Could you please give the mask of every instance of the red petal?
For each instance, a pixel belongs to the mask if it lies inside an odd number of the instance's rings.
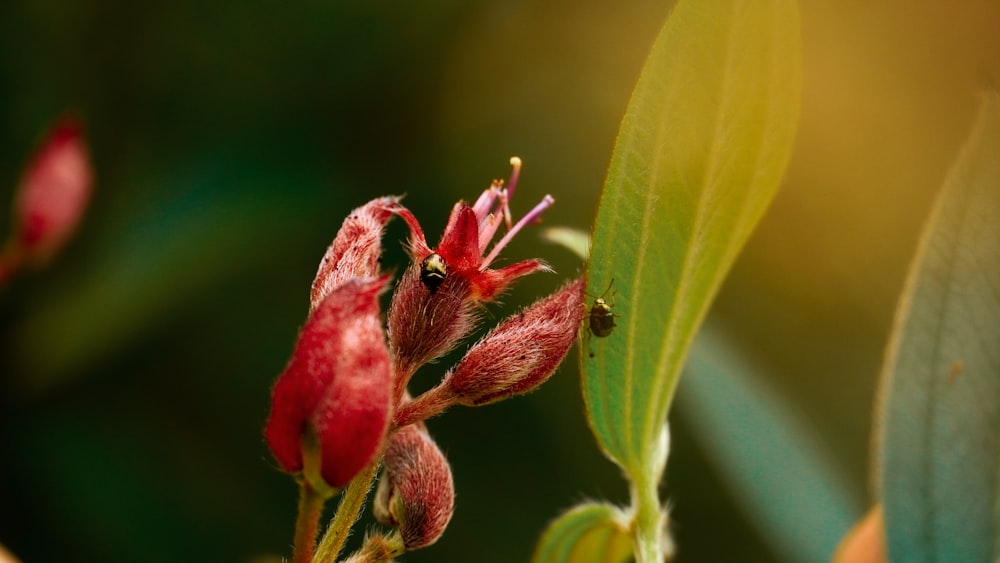
[[[401,209],[398,197],[382,197],[371,201],[353,211],[343,223],[332,243],[328,248],[320,264],[311,288],[311,309],[315,309],[330,292],[348,280],[354,278],[370,278],[378,276],[382,234],[385,225],[397,210]]]
[[[410,237],[409,242],[410,252],[416,262],[418,262],[431,253],[431,251],[426,241],[425,236],[419,223],[413,214],[407,209],[401,206],[393,211],[398,215],[406,222],[410,230]]]
[[[478,270],[482,262],[482,258],[479,246],[479,225],[474,210],[461,202],[461,208],[457,209],[457,215],[453,212],[454,220],[450,222],[435,252],[442,256],[447,264],[450,272],[454,271],[460,275],[467,275]]]
[[[348,281],[333,291],[313,312],[302,331],[288,365],[273,388],[271,413],[265,429],[265,436],[279,464],[289,473],[302,471],[302,439],[310,424],[320,446],[323,478],[331,487],[341,487],[375,457],[388,425],[390,413],[391,378],[388,352],[384,342],[378,306],[378,298],[389,278]]]
[[[498,270],[487,269],[481,272],[476,272],[470,276],[470,295],[473,300],[489,301],[499,297],[518,278],[537,271],[551,271],[545,263],[538,260],[527,260],[519,262]]]

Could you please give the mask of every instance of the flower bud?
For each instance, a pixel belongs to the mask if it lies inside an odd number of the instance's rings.
[[[584,282],[582,278],[567,284],[555,293],[537,302],[523,311],[508,318],[472,347],[465,356],[446,377],[440,387],[447,390],[456,403],[470,406],[487,404],[534,390],[552,375],[567,353],[575,338],[583,316],[583,298]]]
[[[410,228],[409,249],[412,263],[397,287],[388,315],[388,337],[396,375],[396,397],[400,396],[411,376],[420,366],[449,352],[476,326],[475,307],[497,299],[519,278],[534,272],[551,270],[543,262],[531,258],[499,269],[489,268],[501,252],[519,231],[538,220],[544,211],[554,203],[554,199],[548,195],[516,223],[512,224],[509,204],[520,174],[521,160],[515,156],[511,160],[512,172],[508,186],[501,181],[494,181],[471,206],[462,201],[454,205],[438,246],[433,249],[429,246],[422,228],[414,215],[402,206],[393,209]],[[507,224],[507,233],[486,252],[502,224]]]
[[[77,227],[90,198],[93,178],[87,149],[82,137],[81,127],[75,120],[67,119],[58,123],[50,133],[28,166],[19,186],[15,207],[16,219],[16,237],[15,244],[19,255],[25,260],[31,262],[43,262],[51,258],[71,236]]]
[[[468,288],[466,279],[448,274],[432,293],[421,279],[421,263],[414,261],[404,273],[398,284],[389,308],[387,333],[397,379],[397,397],[403,391],[410,377],[420,366],[449,352],[475,327],[477,319],[472,302],[466,299]]]
[[[332,290],[352,278],[369,278],[378,276],[382,234],[385,226],[395,211],[401,208],[398,197],[384,197],[375,199],[356,209],[346,218],[336,236],[323,257],[312,285],[311,296],[311,310],[315,309]]]
[[[304,458],[319,457],[319,475],[329,487],[340,488],[376,457],[386,432],[390,415],[391,376],[388,351],[383,338],[378,302],[379,295],[385,288],[388,277],[372,279],[356,279],[345,282],[335,289],[317,306],[302,330],[290,361],[273,388],[271,411],[265,430],[265,437],[277,461],[285,471],[293,474],[304,470]]]
[[[407,550],[414,550],[431,545],[442,535],[454,511],[454,487],[450,466],[440,450],[421,424],[414,424],[399,429],[390,437],[384,458],[385,469],[377,489],[374,501],[374,514],[377,520],[386,525],[398,528]]]

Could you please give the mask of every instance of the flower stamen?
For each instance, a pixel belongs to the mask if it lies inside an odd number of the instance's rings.
[[[486,269],[499,254],[499,253],[521,229],[537,220],[545,210],[552,206],[555,201],[553,197],[547,194],[532,210],[518,221],[516,225],[507,232],[501,240],[496,243],[490,253],[484,260],[481,266],[482,271]]]

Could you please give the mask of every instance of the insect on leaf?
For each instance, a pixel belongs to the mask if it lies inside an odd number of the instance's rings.
[[[582,348],[583,388],[589,422],[604,452],[630,473],[652,473],[664,460],[656,459],[658,442],[688,348],[722,280],[778,188],[791,151],[798,114],[800,87],[799,16],[795,0],[680,0],[653,45],[621,125],[594,226],[587,291],[598,296],[615,279],[616,329],[607,338],[590,338]]]
[[[973,131],[949,173],[925,230],[901,300],[884,370],[881,409],[879,484],[883,501],[889,557],[895,561],[996,561],[1000,555],[1000,326],[1000,95],[991,92],[986,97]]]

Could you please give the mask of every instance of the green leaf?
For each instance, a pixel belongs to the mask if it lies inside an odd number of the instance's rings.
[[[901,300],[883,375],[881,434],[881,462],[879,482],[884,509],[889,556],[895,561],[996,561],[1000,556],[1000,319],[1000,94],[988,93],[974,128],[948,176],[925,230]]]
[[[549,525],[539,542],[532,559],[532,563],[624,563],[632,558],[632,542],[628,530],[629,522],[627,517],[616,507],[604,504],[587,503],[571,509]]]
[[[863,513],[861,499],[854,494],[842,472],[826,453],[804,418],[789,401],[767,385],[763,368],[744,354],[732,339],[718,329],[710,317],[696,337],[677,397],[679,412],[743,508],[750,521],[785,560],[799,562],[828,561],[842,537]]]
[[[798,113],[801,76],[798,8],[793,0],[683,0],[678,3],[652,48],[622,123],[595,222],[588,274],[588,291],[595,296],[606,292],[615,309],[617,329],[607,338],[586,337],[581,356],[584,395],[590,424],[604,452],[634,476],[651,473],[663,463],[657,456],[658,441],[690,343],[723,278],[778,188],[791,151]]]
[[[589,253],[589,237],[588,233],[578,229],[567,227],[551,227],[541,230],[540,237],[550,243],[562,246],[581,258],[586,259]]]

